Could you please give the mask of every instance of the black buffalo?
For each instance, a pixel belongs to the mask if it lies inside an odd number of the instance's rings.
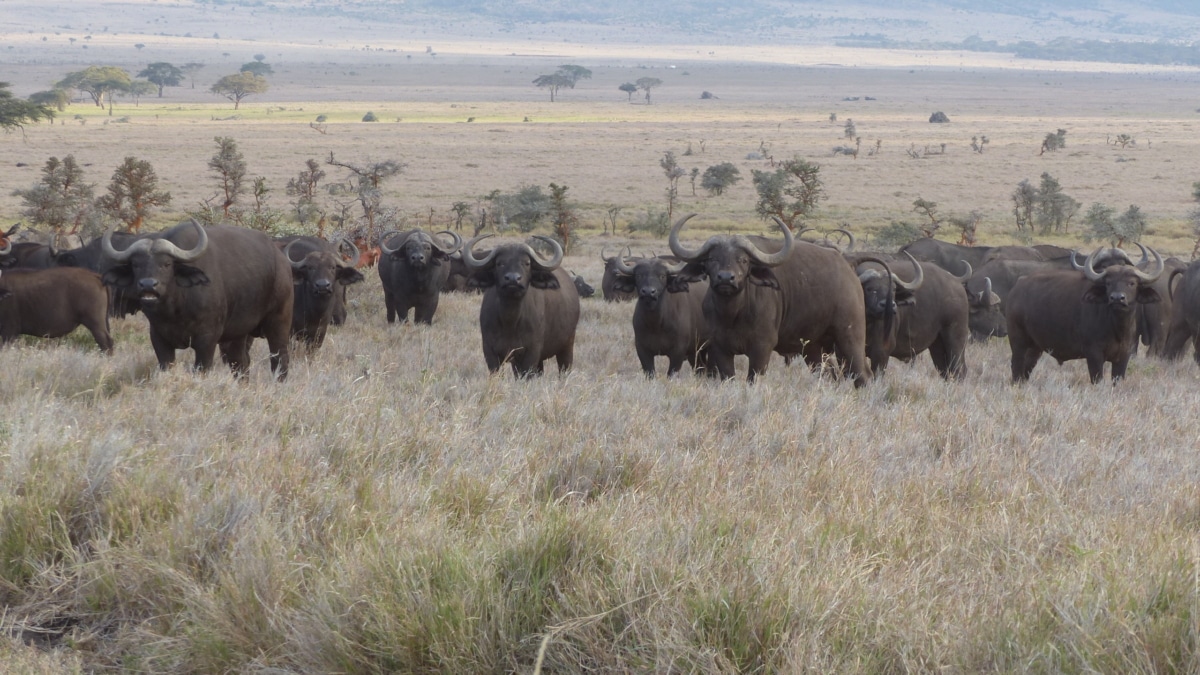
[[[1002,258],[992,258],[970,271],[964,284],[970,305],[970,326],[972,339],[981,341],[993,336],[1002,337],[1007,336],[1007,322],[1005,316],[1007,298],[1017,280],[1026,275],[1044,271],[1071,269],[1070,257],[1060,257],[1053,260],[1017,260]]]
[[[1045,256],[1033,247],[1009,245],[1005,246],[965,246],[927,237],[909,243],[901,248],[901,252],[906,252],[920,261],[933,263],[953,273],[962,269],[962,262],[966,262],[977,270],[986,262],[993,259],[1022,260],[1044,260]]]
[[[225,225],[216,225],[205,228],[194,220],[160,232],[138,238],[124,251],[113,247],[111,230],[101,239],[103,252],[117,263],[103,275],[106,285],[136,290],[149,325],[150,337],[160,368],[165,369],[174,363],[177,349],[194,349],[196,370],[210,370],[218,346],[224,359],[238,376],[244,376],[249,367],[249,350],[254,337],[265,337],[269,345],[271,369],[281,379],[285,379],[289,363],[289,340],[294,298],[291,266],[272,240],[261,232]]]
[[[681,282],[678,276],[684,265],[672,266],[662,258],[645,258],[632,265],[618,259],[616,263],[615,288],[624,293],[634,292],[638,298],[632,320],[637,354],[646,376],[653,376],[655,372],[655,356],[668,357],[668,376],[675,375],[686,361],[698,372],[706,371],[709,333],[703,307],[708,288],[707,284]]]
[[[875,376],[883,376],[891,356],[906,362],[928,350],[935,367],[944,379],[961,379],[965,373],[965,353],[968,340],[968,301],[961,285],[966,278],[956,277],[932,263],[921,263],[909,256],[907,260],[882,258],[877,254],[847,254],[846,258],[855,269],[863,289],[867,320],[866,335],[866,353]]]
[[[303,342],[310,352],[322,346],[329,324],[339,324],[338,315],[344,321],[346,313],[345,290],[348,285],[364,281],[364,276],[354,266],[354,257],[346,261],[339,247],[318,237],[285,237],[276,241],[293,269],[294,297],[291,331],[292,337]],[[357,249],[348,241],[343,243],[357,254]]]
[[[734,355],[745,354],[749,359],[748,380],[766,372],[772,350],[782,355],[803,354],[810,367],[821,363],[823,353],[834,353],[841,362],[843,372],[862,387],[872,374],[865,357],[865,315],[863,295],[858,279],[837,250],[794,240],[791,230],[781,221],[775,220],[784,235],[783,245],[765,238],[733,235],[712,236],[699,249],[689,250],[679,243],[679,233],[693,214],[680,218],[672,227],[669,240],[672,252],[687,265],[678,275],[682,282],[695,283],[707,275],[709,287],[705,302],[705,316],[711,335],[709,360],[723,379],[734,376]]]
[[[1176,257],[1169,257],[1164,261],[1165,271],[1152,286],[1161,298],[1159,303],[1138,304],[1137,332],[1140,342],[1147,347],[1147,355],[1151,357],[1164,357],[1175,312],[1175,302],[1176,284],[1189,265]]]
[[[55,249],[51,251],[53,267],[76,267],[90,270],[102,276],[117,263],[103,254],[101,237],[97,237],[88,243],[80,247],[72,249]],[[110,298],[109,303],[110,316],[122,317],[139,312],[141,304],[137,294],[132,288],[109,287]],[[113,245],[123,250],[139,237],[135,234],[114,232],[111,240]]]
[[[420,229],[404,232],[387,232],[380,239],[381,256],[378,265],[379,274],[383,287],[388,323],[394,323],[398,316],[401,322],[407,322],[409,310],[413,310],[414,323],[430,324],[438,306],[440,293],[449,276],[451,255],[458,251],[462,244],[461,238],[455,233],[447,231],[439,234],[447,234],[454,240],[448,245]]]
[[[1189,341],[1193,344],[1195,362],[1200,365],[1200,261],[1194,261],[1181,272],[1173,272],[1171,276],[1180,278],[1174,285],[1174,303],[1168,335],[1162,354],[1164,358],[1177,359],[1181,357]]]
[[[571,272],[570,275],[580,297],[585,298],[594,296],[595,292],[594,287],[587,283],[582,276]]]
[[[624,257],[620,254],[613,256],[606,256],[603,248],[600,255],[604,267],[601,282],[601,289],[604,300],[610,302],[622,302],[635,300],[637,296],[636,291],[621,291],[616,288],[616,266],[618,261],[623,261],[630,264],[636,264],[638,259],[632,259],[626,246]]]
[[[108,294],[99,276],[88,270],[65,268],[52,268],[41,270],[16,269],[0,272],[0,342],[8,343],[20,335],[53,338],[65,336],[81,325],[89,330],[100,348],[111,355],[113,347],[107,316]]]
[[[15,242],[8,241],[4,244],[0,244],[0,269],[46,269],[52,266],[52,248],[45,244],[30,242]]]
[[[580,303],[578,293],[567,272],[559,267],[563,254],[561,246],[549,237],[535,237],[548,243],[554,252],[550,259],[543,259],[527,244],[511,244],[497,247],[481,258],[475,258],[473,246],[492,234],[472,238],[463,248],[463,259],[473,271],[472,284],[485,289],[480,309],[480,324],[483,352],[489,370],[496,373],[507,361],[518,378],[543,373],[545,360],[555,356],[560,371],[568,371],[572,365],[576,330],[580,314]]]
[[[1014,383],[1026,381],[1042,354],[1047,352],[1060,363],[1070,360],[1086,359],[1091,381],[1095,384],[1103,378],[1104,362],[1110,362],[1113,382],[1124,377],[1135,341],[1136,303],[1159,302],[1159,296],[1152,286],[1165,269],[1161,255],[1151,249],[1156,261],[1151,273],[1145,272],[1121,260],[1098,271],[1093,266],[1103,249],[1099,249],[1087,257],[1081,271],[1054,270],[1035,273],[1022,277],[1009,294],[1007,313],[1008,335],[1012,356],[1012,375]]]

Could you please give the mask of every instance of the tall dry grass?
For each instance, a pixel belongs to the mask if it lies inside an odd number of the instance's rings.
[[[386,326],[377,277],[354,288],[350,319],[311,360],[295,360],[287,383],[270,383],[261,344],[248,383],[218,372],[199,377],[183,367],[159,374],[140,317],[115,322],[116,354],[106,359],[83,340],[27,344],[2,351],[0,433],[0,623],[10,640],[0,646],[10,672],[124,670],[138,672],[531,672],[541,657],[541,672],[861,672],[902,671],[1174,672],[1195,670],[1200,509],[1196,364],[1136,359],[1120,386],[1090,386],[1083,363],[1041,363],[1026,386],[1011,386],[1004,342],[970,346],[967,381],[943,383],[926,356],[862,390],[776,360],[759,382],[643,379],[632,347],[631,306],[584,300],[574,372],[527,381],[488,375],[480,353],[476,296],[446,296],[432,327]],[[567,264],[594,278],[600,266],[590,251]]]

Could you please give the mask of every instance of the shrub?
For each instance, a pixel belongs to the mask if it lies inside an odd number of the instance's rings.
[[[364,115],[362,119],[363,122],[378,122],[378,117],[372,112],[370,111]]]

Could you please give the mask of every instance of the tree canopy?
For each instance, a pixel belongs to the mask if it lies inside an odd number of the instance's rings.
[[[592,74],[590,70],[581,66],[568,64],[561,65],[555,73],[542,75],[534,80],[533,84],[539,88],[549,89],[551,102],[555,101],[559,90],[563,88],[573,88],[579,79],[590,79]]]
[[[45,105],[16,98],[8,89],[11,85],[6,82],[0,82],[0,128],[7,132],[22,127],[27,123],[35,123],[42,120],[52,120],[55,112]]]
[[[184,70],[167,62],[156,62],[150,64],[144,69],[138,73],[136,77],[143,78],[157,86],[158,97],[163,98],[163,88],[167,86],[175,87],[181,85],[184,75]]]
[[[652,77],[643,77],[636,80],[635,85],[637,88],[645,91],[645,99],[647,104],[649,104],[651,99],[651,90],[656,87],[660,86],[664,83],[661,79]]]
[[[263,77],[274,74],[272,67],[268,64],[260,60],[255,60],[257,61],[247,62],[241,66],[240,71],[244,73],[248,72]]]
[[[89,95],[97,107],[104,107],[106,98],[115,92],[127,91],[132,81],[129,73],[122,68],[115,66],[90,66],[84,70],[71,72],[56,84],[54,88],[65,89],[77,89]]]
[[[265,78],[248,71],[243,71],[236,74],[224,76],[209,88],[211,92],[225,97],[235,103],[235,110],[239,108],[241,100],[253,94],[265,93],[269,88],[269,84]]]

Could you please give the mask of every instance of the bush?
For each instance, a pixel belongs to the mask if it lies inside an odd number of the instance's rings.
[[[668,234],[670,230],[669,215],[664,211],[653,211],[648,209],[644,214],[640,214],[630,221],[627,228],[631,232],[645,232],[655,236],[664,236]]]
[[[950,121],[948,117],[944,112],[939,111],[934,113],[930,116],[929,121],[931,123],[949,123]]]
[[[875,238],[875,242],[878,247],[886,249],[893,248],[898,248],[923,237],[925,233],[918,227],[910,223],[894,221],[881,229]]]
[[[736,166],[728,162],[707,167],[701,178],[701,187],[714,196],[719,196],[727,189],[741,180],[740,171]]]
[[[362,119],[363,122],[378,122],[378,117],[372,112],[370,111],[364,115]]]

